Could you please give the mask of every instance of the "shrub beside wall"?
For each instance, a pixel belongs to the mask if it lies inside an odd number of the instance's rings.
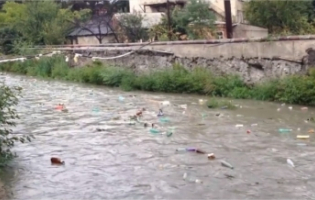
[[[28,60],[24,62],[6,63],[0,64],[0,70],[3,71],[46,78],[51,78],[76,82],[103,85],[113,87],[120,87],[126,91],[134,90],[153,91],[179,93],[189,93],[202,94],[220,97],[226,97],[240,99],[252,99],[309,105],[315,105],[315,72],[311,70],[308,76],[296,75],[288,76],[282,79],[273,80],[253,86],[246,85],[238,76],[232,75],[218,77],[211,74],[209,70],[197,67],[190,71],[187,70],[181,66],[177,65],[163,71],[153,71],[149,73],[136,74],[130,69],[112,66],[105,66],[97,61],[90,65],[84,67],[70,68],[63,57],[54,56],[50,58],[48,57],[37,60]]]

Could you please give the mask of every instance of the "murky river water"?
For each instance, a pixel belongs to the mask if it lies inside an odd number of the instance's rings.
[[[124,92],[102,87],[85,86],[77,84],[38,80],[31,78],[9,75],[0,75],[10,85],[18,85],[24,87],[23,96],[18,108],[21,119],[14,131],[19,134],[32,133],[37,137],[32,143],[20,144],[14,149],[20,156],[12,163],[12,167],[2,179],[7,186],[10,199],[179,199],[315,199],[315,180],[314,167],[315,155],[314,136],[306,132],[311,128],[315,128],[313,124],[304,122],[315,110],[301,111],[300,106],[293,106],[293,110],[279,104],[251,101],[234,101],[243,107],[232,111],[231,110],[211,110],[198,103],[199,96],[158,94],[154,93]],[[118,123],[128,120],[128,116],[133,115],[141,108],[147,108],[142,120],[157,124],[166,130],[170,127],[175,127],[175,132],[170,138],[163,135],[153,135],[142,124],[131,125]],[[183,147],[197,147],[216,155],[216,160],[208,160],[206,155],[189,152],[178,154],[174,150]],[[171,122],[161,124],[156,116],[159,106],[157,101],[170,101],[171,105],[162,109]],[[66,161],[65,166],[51,166],[50,156],[57,156]],[[203,183],[194,183],[183,180],[183,176],[186,172],[203,181]],[[64,103],[70,112],[66,113],[55,110],[56,104]],[[232,164],[234,169],[224,168],[219,162],[223,159]],[[309,140],[299,140],[295,138],[299,134],[311,135]],[[278,128],[293,128],[292,133],[279,133]],[[288,157],[297,165],[293,168],[287,164]],[[184,115],[180,104],[188,104],[187,110]],[[235,124],[244,124],[244,128],[236,128]],[[120,115],[120,120],[110,120]],[[119,101],[120,96],[124,97],[124,101]],[[250,134],[245,133],[248,129],[252,130]],[[96,131],[97,127],[105,130]],[[276,108],[282,108],[279,113]],[[306,146],[298,145],[303,142]],[[206,123],[202,127],[199,123]]]

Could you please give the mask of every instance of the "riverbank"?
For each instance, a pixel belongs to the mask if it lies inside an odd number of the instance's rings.
[[[162,71],[154,71],[141,74],[137,74],[129,68],[106,66],[100,62],[94,62],[93,64],[82,67],[72,68],[65,62],[64,57],[56,57],[45,57],[38,60],[28,60],[24,62],[6,63],[0,64],[0,70],[25,75],[63,80],[101,85],[113,87],[119,87],[124,90],[138,90],[158,92],[187,93],[202,94],[211,96],[224,97],[239,99],[250,99],[308,105],[315,105],[315,71],[310,71],[309,75],[291,75],[287,76],[282,79],[277,79],[254,85],[246,85],[238,76],[234,75],[215,76],[208,70],[204,68],[194,68],[190,71],[179,65],[175,65],[171,68],[165,69]]]

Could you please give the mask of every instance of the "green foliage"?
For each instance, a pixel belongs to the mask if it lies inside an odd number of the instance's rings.
[[[118,26],[116,27],[116,31],[127,38],[129,42],[137,42],[142,39],[143,40],[147,40],[148,38],[148,33],[144,26],[143,25],[144,16],[140,13],[132,13],[134,14],[129,13],[127,14],[120,14],[120,15],[117,20],[118,20]]]
[[[25,136],[27,135],[20,136],[14,135],[10,127],[15,126],[16,124],[15,120],[19,118],[14,108],[18,103],[18,98],[20,94],[21,88],[15,87],[10,88],[2,82],[0,85],[0,166],[3,166],[9,162],[13,158],[16,156],[14,152],[11,151],[11,149],[15,144],[17,142],[21,142],[23,143],[27,141],[31,141],[32,136]]]
[[[268,28],[269,32],[273,34],[310,34],[315,32],[314,25],[314,9],[311,1],[291,1],[287,0],[281,1],[266,0],[264,1],[250,1],[245,4],[245,14],[246,18],[250,23],[254,25]]]
[[[9,38],[11,40],[5,39],[5,43],[11,46],[13,44],[17,45],[14,51],[19,52],[16,50],[21,48],[21,43],[30,45],[39,45],[43,44],[50,45],[63,44],[65,41],[65,37],[71,29],[75,27],[77,21],[86,21],[90,14],[90,10],[86,9],[78,11],[71,11],[71,9],[61,9],[60,4],[53,1],[28,1],[24,3],[16,3],[8,1],[4,4],[0,14],[0,26],[3,30],[0,33],[7,35],[3,38]],[[5,52],[11,53],[11,49],[7,50],[6,46]]]
[[[149,29],[149,34],[150,38],[158,38],[159,41],[167,41],[169,40],[168,35],[169,34],[168,21],[166,15],[163,15],[160,23],[153,26]],[[177,38],[175,31],[175,29],[176,25],[174,20],[171,20],[171,26],[172,30],[170,32],[171,36],[171,40],[176,40]]]
[[[0,28],[0,41],[1,51],[5,54],[10,54],[14,53],[14,46],[15,42],[21,35],[13,28],[9,26],[5,26],[5,27]]]
[[[214,24],[215,20],[215,16],[213,12],[209,10],[209,3],[205,1],[189,0],[189,1],[184,8],[175,7],[171,14],[171,28],[170,32],[172,40],[176,40],[179,36],[175,34],[187,34],[190,39],[205,39],[209,38],[212,34],[215,28]],[[149,32],[151,37],[156,37],[160,41],[164,40],[168,40],[169,29],[168,24],[167,16],[163,16],[160,23],[151,27]]]
[[[3,6],[1,11],[0,14],[0,26],[2,27],[4,26],[8,26],[12,28],[17,28],[16,26],[19,21],[25,18],[26,10],[26,5],[24,4],[16,3],[11,1],[7,1]]]
[[[308,105],[315,105],[315,70],[310,70],[308,75],[291,75],[280,79],[272,80],[251,86],[246,84],[236,75],[217,76],[212,74],[209,70],[199,67],[195,67],[192,69],[187,69],[177,64],[173,65],[173,67],[157,71],[151,71],[146,73],[138,74],[130,69],[121,67],[107,66],[98,61],[93,62],[93,64],[82,67],[71,68],[65,61],[64,56],[53,56],[39,59],[41,60],[28,60],[23,62],[5,63],[0,64],[0,70],[10,72],[46,78],[51,78],[77,82],[109,86],[114,87],[119,87],[126,91],[137,90],[159,92],[204,94],[219,97],[226,97],[240,99],[251,99],[292,103]],[[220,102],[216,103],[217,99],[210,100],[210,107],[222,107],[227,106],[230,110],[232,106],[225,102]]]
[[[206,30],[207,29],[214,29],[215,16],[213,12],[209,10],[209,2],[208,2],[201,0],[190,0],[185,6],[183,9],[175,9],[173,12],[172,19],[176,25],[175,24],[175,29],[180,32],[186,32],[192,40],[193,39],[198,39],[203,38],[203,34],[198,32],[202,32]]]

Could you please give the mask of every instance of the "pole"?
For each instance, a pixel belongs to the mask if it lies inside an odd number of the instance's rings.
[[[169,0],[167,0],[167,12],[168,26],[168,39],[171,40],[171,20],[170,9]]]
[[[232,21],[231,10],[231,5],[230,0],[224,0],[225,16],[226,28],[227,38],[231,39],[232,37],[233,39]]]

